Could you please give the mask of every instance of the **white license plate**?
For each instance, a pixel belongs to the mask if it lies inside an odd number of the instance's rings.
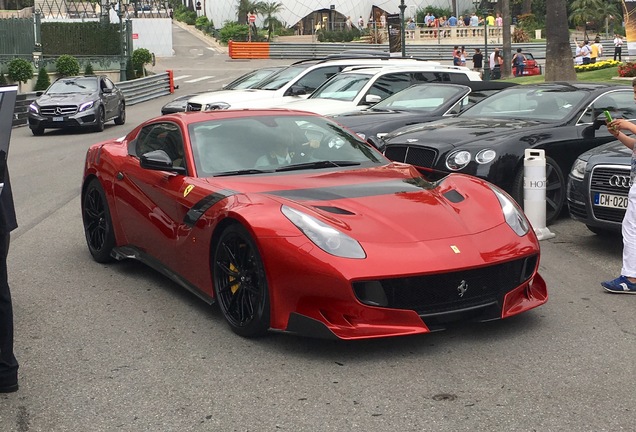
[[[63,117],[53,117],[53,119],[52,120],[56,122],[60,122],[64,120]]]
[[[594,193],[594,205],[596,206],[614,208],[627,209],[628,196],[623,196],[610,194],[600,193]]]

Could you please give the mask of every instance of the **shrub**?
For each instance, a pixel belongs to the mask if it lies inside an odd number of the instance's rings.
[[[34,91],[43,91],[47,89],[50,85],[51,84],[49,76],[45,68],[41,67],[38,72],[38,76],[34,89]]]
[[[239,41],[247,41],[249,29],[247,25],[238,24],[237,22],[226,22],[223,28],[220,30],[219,35],[221,42],[226,43],[230,40]]]
[[[205,16],[200,16],[196,19],[195,24],[195,28],[200,29],[198,30],[203,30],[208,26],[209,22],[208,18]]]
[[[3,72],[1,70],[0,73],[0,86],[7,86],[8,84],[7,80]]]
[[[520,28],[515,28],[515,29],[512,35],[512,41],[513,43],[517,43],[530,42],[530,37],[528,33],[524,30]]]
[[[33,77],[34,72],[32,64],[26,60],[21,58],[16,58],[11,60],[8,66],[8,77],[12,80],[16,82],[21,82],[25,83]]]
[[[144,75],[144,66],[147,64],[152,62],[152,55],[148,49],[144,48],[138,48],[133,51],[131,59],[132,60],[132,64],[134,68],[138,75]]]
[[[93,68],[90,62],[86,64],[84,72],[84,75],[95,75]]]
[[[56,70],[59,75],[63,77],[67,76],[71,76],[78,75],[80,70],[80,65],[77,59],[70,55],[61,55],[56,61]]]
[[[618,66],[618,75],[621,77],[636,77],[636,63],[634,62],[627,62]]]
[[[195,25],[197,18],[196,11],[192,10],[187,7],[183,5],[179,5],[174,11],[174,19],[181,21],[189,25]]]

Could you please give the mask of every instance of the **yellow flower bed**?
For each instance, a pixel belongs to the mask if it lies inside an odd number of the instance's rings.
[[[597,61],[596,63],[592,63],[583,65],[577,65],[574,67],[576,72],[582,72],[593,71],[613,67],[617,66],[621,64],[621,62],[613,60],[604,60],[602,61]]]

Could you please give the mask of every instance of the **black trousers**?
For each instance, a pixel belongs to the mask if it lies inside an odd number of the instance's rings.
[[[6,233],[0,232],[0,381],[10,380],[17,376],[18,364],[13,351],[14,332],[13,325],[13,316],[11,296],[8,283],[7,268],[7,260],[10,238],[10,234]]]
[[[618,46],[616,48],[615,46],[613,60],[617,60],[618,57],[618,61],[622,61],[621,55],[622,51],[622,47]]]

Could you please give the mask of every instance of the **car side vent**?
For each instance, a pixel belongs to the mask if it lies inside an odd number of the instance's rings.
[[[458,203],[464,200],[464,196],[460,194],[460,193],[453,189],[443,194],[446,199],[453,203]]]
[[[328,206],[315,206],[315,208],[331,213],[345,215],[352,215],[355,214],[349,211],[338,207]]]

